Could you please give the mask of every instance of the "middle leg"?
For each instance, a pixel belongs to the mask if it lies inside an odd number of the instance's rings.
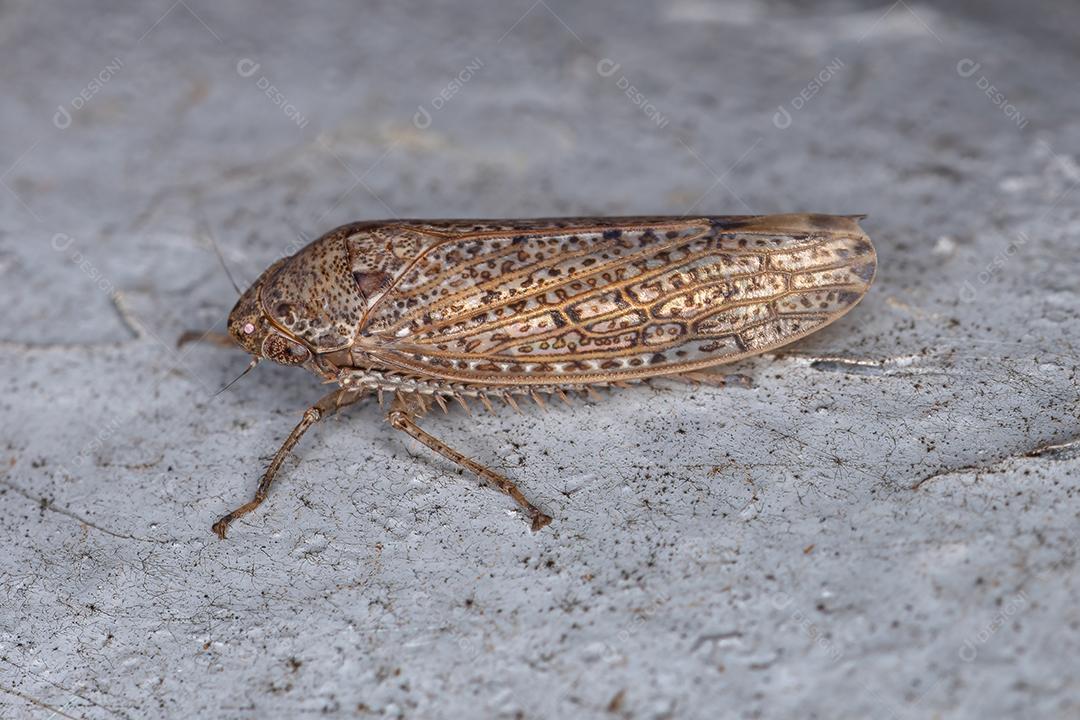
[[[415,416],[408,408],[400,394],[396,393],[387,418],[392,427],[405,432],[415,439],[446,458],[464,467],[506,494],[510,495],[527,514],[531,522],[531,529],[536,532],[549,524],[553,519],[529,502],[515,484],[509,479],[470,459],[420,428],[415,421]]]

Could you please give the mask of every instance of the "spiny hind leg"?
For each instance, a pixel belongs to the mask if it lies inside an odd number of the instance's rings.
[[[263,474],[253,499],[221,517],[211,528],[223,540],[226,536],[227,530],[231,522],[257,508],[267,496],[270,487],[282,463],[308,429],[324,417],[343,407],[355,403],[363,397],[364,390],[338,389],[326,395],[305,411],[303,417],[286,439]]]
[[[516,485],[507,478],[470,459],[420,428],[415,421],[418,414],[409,408],[405,399],[400,394],[396,394],[386,417],[391,426],[408,434],[415,439],[439,454],[469,470],[496,488],[511,496],[530,518],[532,531],[540,530],[551,522],[552,518],[541,511],[528,501]],[[423,401],[419,401],[421,414],[424,410]]]

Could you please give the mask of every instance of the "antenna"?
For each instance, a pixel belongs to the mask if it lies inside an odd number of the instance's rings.
[[[212,397],[216,397],[230,388],[234,384],[256,367],[261,359],[260,357],[254,357],[247,367],[235,378],[214,394]]]
[[[210,229],[209,223],[204,218],[199,222],[200,229],[200,233],[208,239],[218,259],[228,278],[238,295],[242,295],[243,292],[227,265],[219,245],[216,240]]]

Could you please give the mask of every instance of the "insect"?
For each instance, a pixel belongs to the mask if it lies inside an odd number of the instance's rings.
[[[699,380],[711,368],[793,342],[841,317],[864,296],[876,272],[876,252],[854,216],[792,214],[763,216],[572,218],[525,220],[413,220],[353,223],[334,229],[291,256],[275,262],[244,292],[228,318],[228,334],[254,358],[249,369],[263,359],[309,370],[337,388],[308,408],[266,469],[252,500],[221,517],[212,528],[223,539],[231,522],[259,506],[284,460],[311,425],[338,409],[372,395],[388,405],[387,422],[514,498],[536,531],[553,519],[532,504],[511,480],[463,455],[420,427],[417,421],[433,406],[480,404],[490,410],[494,399],[518,409],[518,401],[560,397],[662,376]]]

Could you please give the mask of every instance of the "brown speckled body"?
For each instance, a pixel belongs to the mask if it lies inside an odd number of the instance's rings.
[[[696,370],[772,349],[814,331],[842,315],[863,296],[875,272],[875,252],[853,217],[791,215],[762,217],[561,219],[557,220],[359,223],[335,229],[291,257],[274,264],[241,300],[229,324],[234,336],[254,354],[262,354],[240,330],[249,317],[264,318],[311,352],[311,370],[346,385],[375,379],[387,389],[398,377],[422,383],[493,387],[576,385],[622,381]]]
[[[353,402],[367,391],[396,394],[389,420],[433,448],[513,493],[464,458],[408,423],[447,396],[464,404],[472,397],[489,406],[489,395],[514,404],[512,395],[541,395],[591,387],[618,385],[658,376],[698,377],[702,370],[786,345],[838,319],[862,298],[875,276],[876,254],[857,217],[798,214],[766,216],[654,217],[362,222],[339,227],[269,268],[243,295],[230,316],[229,332],[251,354],[285,364],[303,366],[340,387],[330,404],[317,405],[312,423],[331,407]]]

